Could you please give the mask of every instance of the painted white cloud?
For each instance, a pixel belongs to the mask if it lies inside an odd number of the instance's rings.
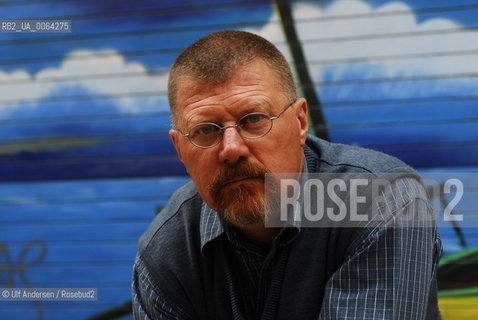
[[[418,23],[413,11],[408,5],[401,2],[391,2],[374,9],[364,1],[354,0],[337,0],[324,9],[313,3],[297,3],[293,8],[299,36],[305,43],[304,50],[308,60],[319,62],[311,65],[313,75],[317,81],[321,81],[326,70],[330,72],[330,67],[333,66],[333,80],[343,79],[344,74],[350,73],[350,63],[368,57],[370,63],[376,64],[377,68],[369,68],[370,74],[360,75],[367,77],[389,77],[420,74],[421,75],[441,75],[478,72],[478,54],[458,55],[453,56],[452,52],[478,50],[478,32],[464,29],[458,24],[448,19],[434,18]],[[274,41],[285,41],[276,17],[272,18],[263,28],[250,30]],[[409,36],[399,36],[401,34],[422,32],[426,34]],[[422,57],[429,53],[439,53],[434,57]],[[402,56],[398,59],[385,59],[392,56]],[[414,58],[410,55],[423,55]],[[433,34],[429,31],[440,31]],[[403,58],[407,54],[411,58]]]
[[[127,62],[121,54],[113,50],[97,52],[88,50],[73,51],[64,58],[59,68],[50,68],[39,71],[36,75],[31,75],[22,69],[10,73],[0,72],[0,96],[3,101],[35,101],[54,94],[61,94],[62,88],[80,88],[84,91],[100,95],[125,95],[114,100],[119,110],[129,112],[138,112],[148,107],[143,104],[149,99],[142,99],[140,106],[131,98],[126,96],[131,93],[149,93],[154,92],[165,93],[167,86],[167,74],[150,75],[141,63]],[[9,109],[21,107],[22,106],[11,103],[0,106],[0,114]],[[54,79],[67,79],[76,77],[76,79],[56,81],[50,81]],[[151,103],[156,103],[160,98],[156,97],[151,99]],[[94,76],[109,75],[107,78]],[[132,76],[122,76],[128,74]]]
[[[460,56],[446,54],[455,51],[478,51],[478,31],[463,30],[461,26],[451,20],[440,18],[430,19],[418,24],[412,8],[402,2],[392,2],[374,9],[364,1],[356,0],[339,0],[324,8],[314,3],[299,3],[294,5],[294,13],[300,38],[304,41],[305,54],[309,60],[319,62],[310,64],[311,74],[318,83],[327,76],[328,81],[354,77],[367,78],[394,77],[413,75],[443,75],[478,72],[478,54],[471,54]],[[0,96],[2,101],[39,101],[46,96],[61,94],[63,88],[81,88],[93,94],[106,95],[126,95],[130,93],[166,92],[167,74],[155,75],[148,74],[145,66],[139,63],[127,62],[121,54],[115,51],[98,51],[82,50],[72,52],[66,56],[58,68],[44,69],[33,76],[23,70],[6,73],[0,71]],[[157,108],[160,100],[166,111],[167,105],[165,98],[138,99],[119,97],[114,101],[120,111],[135,112]],[[247,29],[263,36],[277,44],[288,58],[289,54],[282,30],[276,15],[271,15],[270,21],[259,29]],[[477,84],[466,79],[455,82],[454,86],[471,89]],[[441,32],[414,36],[401,36],[390,37],[386,35],[434,31]],[[410,94],[410,87],[396,85],[381,90],[401,91]],[[0,108],[0,115],[6,110],[21,107],[14,104],[2,104]],[[412,54],[425,55],[430,52],[441,53],[434,57],[426,57],[422,56],[405,58],[403,56]],[[448,82],[443,82],[442,87],[437,83],[433,90],[451,90]],[[77,77],[82,79],[63,81],[45,81],[52,78]],[[90,77],[103,74],[114,75],[107,79]],[[360,65],[352,62],[365,57],[370,57]],[[402,56],[400,59],[382,59],[388,56]],[[123,77],[122,74],[137,74],[133,77]],[[351,95],[352,91],[348,92],[342,91],[342,95]],[[74,94],[75,90],[71,90],[70,94]]]

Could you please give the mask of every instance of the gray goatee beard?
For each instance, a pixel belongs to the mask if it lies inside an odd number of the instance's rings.
[[[215,204],[215,209],[226,222],[238,227],[250,226],[264,222],[266,210],[264,184],[265,174],[269,172],[263,165],[254,165],[246,161],[242,161],[233,165],[228,165],[224,167],[214,179],[209,188],[211,194]],[[240,181],[231,183],[230,182],[239,179],[245,179]]]

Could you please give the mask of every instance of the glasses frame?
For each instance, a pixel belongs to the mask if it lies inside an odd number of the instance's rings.
[[[222,127],[216,123],[208,122],[203,122],[196,124],[188,130],[188,133],[183,133],[183,131],[178,128],[173,128],[176,130],[184,137],[188,138],[189,142],[196,147],[203,149],[208,149],[217,146],[221,141],[225,130],[229,128],[235,128],[240,136],[245,139],[252,140],[258,139],[263,137],[269,133],[272,129],[274,121],[278,119],[291,107],[299,100],[295,100],[295,101],[288,105],[276,116],[270,116],[264,113],[260,112],[253,112],[245,115],[236,121],[236,124],[228,125]],[[255,137],[246,137],[241,134],[241,127],[239,124],[241,120],[247,117],[256,114],[265,115],[271,122],[270,128],[263,134],[259,136]],[[207,125],[212,125],[218,128],[220,133],[219,137],[216,142],[209,146],[204,146],[198,145],[193,142],[190,137],[190,131],[197,126],[202,125]]]

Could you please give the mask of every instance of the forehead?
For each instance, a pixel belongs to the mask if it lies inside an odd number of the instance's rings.
[[[226,82],[218,85],[213,85],[188,76],[182,76],[178,82],[175,109],[176,116],[180,121],[187,119],[193,114],[199,114],[211,112],[221,112],[221,108],[225,112],[236,112],[240,111],[244,108],[249,108],[255,106],[263,107],[268,105],[272,106],[283,100],[285,96],[276,74],[266,63],[258,58],[250,63],[236,70]]]

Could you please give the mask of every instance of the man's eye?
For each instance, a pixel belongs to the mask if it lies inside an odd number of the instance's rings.
[[[252,114],[245,116],[241,121],[241,125],[248,125],[260,123],[261,121],[265,120],[266,116],[262,114]]]
[[[203,125],[205,126],[201,126],[197,128],[196,127],[195,134],[200,135],[208,135],[213,134],[216,130],[217,132],[217,127],[216,127],[212,125]]]

